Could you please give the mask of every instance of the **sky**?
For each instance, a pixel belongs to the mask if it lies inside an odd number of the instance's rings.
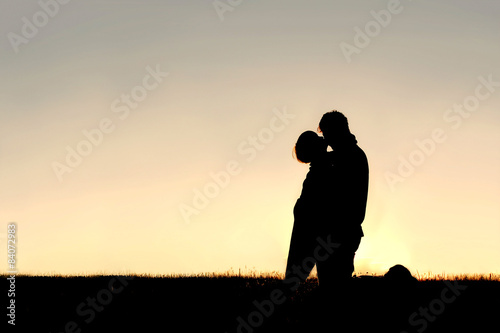
[[[0,242],[3,249],[0,274],[10,270],[7,264],[8,224],[16,223],[16,271],[25,274],[198,274],[204,272],[284,272],[293,222],[292,210],[309,167],[294,160],[291,149],[302,131],[316,130],[322,114],[334,109],[344,113],[370,164],[369,196],[363,238],[355,260],[356,274],[381,274],[395,264],[404,264],[414,274],[500,273],[500,20],[500,4],[494,0],[392,1],[227,1],[133,0],[123,1],[7,1],[0,3],[0,51]]]

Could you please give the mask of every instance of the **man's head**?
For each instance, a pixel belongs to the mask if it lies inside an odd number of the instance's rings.
[[[320,121],[318,129],[323,135],[328,145],[330,145],[333,149],[334,145],[350,134],[347,118],[340,112],[333,110],[333,111],[325,113],[322,117]]]

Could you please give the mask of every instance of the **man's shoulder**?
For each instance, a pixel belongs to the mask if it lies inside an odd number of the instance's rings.
[[[343,151],[341,155],[338,155],[336,159],[338,163],[336,165],[351,172],[355,172],[360,171],[367,172],[368,168],[369,168],[368,164],[368,160],[366,155],[364,151],[357,145],[353,145],[349,150]]]
[[[343,156],[338,156],[338,158],[342,158],[343,157],[349,159],[359,160],[363,160],[367,161],[367,157],[363,149],[356,144],[350,147],[350,148],[343,151],[341,155],[345,155]]]
[[[362,168],[366,170],[366,173],[369,167],[368,165],[369,165],[367,157],[365,153],[362,148],[357,145],[356,144],[357,149],[356,150],[356,163],[363,166]]]
[[[367,158],[366,154],[362,148],[357,145],[354,147],[356,147],[355,149],[356,153],[360,156],[359,157],[364,159],[367,160]]]

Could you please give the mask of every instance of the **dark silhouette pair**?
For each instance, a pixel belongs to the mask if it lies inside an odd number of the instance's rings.
[[[319,131],[323,136],[319,136],[316,132],[306,131],[300,135],[294,149],[296,158],[299,162],[311,164],[304,182],[301,194],[294,207],[294,222],[287,264],[285,281],[295,279],[305,280],[316,264],[320,289],[329,291],[344,290],[351,279],[354,268],[353,264],[355,253],[359,246],[363,233],[361,225],[364,220],[367,200],[369,172],[368,162],[365,153],[357,144],[355,136],[350,132],[347,118],[339,111],[332,111],[323,115],[319,125]],[[333,151],[326,151],[329,145]]]

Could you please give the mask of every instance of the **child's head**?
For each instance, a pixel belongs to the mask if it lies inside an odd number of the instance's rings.
[[[309,163],[315,160],[319,157],[326,152],[327,144],[326,146],[325,140],[316,133],[312,131],[304,131],[299,137],[295,145],[294,150],[295,156],[298,161],[304,163]]]

